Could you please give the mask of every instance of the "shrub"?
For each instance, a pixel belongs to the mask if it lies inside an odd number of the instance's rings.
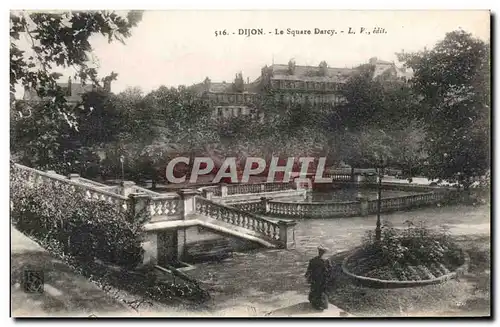
[[[369,231],[363,241],[363,253],[368,253],[379,258],[379,267],[384,267],[389,268],[391,272],[401,279],[406,279],[411,277],[406,267],[411,266],[417,266],[421,265],[427,267],[437,264],[442,264],[450,266],[456,266],[460,264],[463,258],[460,250],[454,243],[449,235],[444,231],[438,231],[426,228],[424,224],[415,225],[411,222],[407,222],[407,228],[399,229],[387,225],[383,227],[380,242],[376,242],[373,236],[373,232]]]
[[[137,214],[121,211],[114,205],[103,201],[87,200],[83,193],[75,191],[70,184],[51,182],[43,183],[39,185],[29,185],[19,168],[11,167],[11,216],[12,222],[18,229],[39,239],[53,240],[61,244],[64,253],[86,260],[97,258],[107,262],[129,267],[135,267],[142,259],[143,251],[141,246],[142,226],[147,216],[144,211]]]

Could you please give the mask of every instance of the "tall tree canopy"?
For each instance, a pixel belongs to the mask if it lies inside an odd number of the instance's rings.
[[[450,33],[432,49],[415,53],[399,54],[399,59],[414,71],[412,86],[421,98],[418,114],[418,118],[426,129],[425,149],[428,155],[428,168],[427,173],[430,178],[437,178],[453,181],[457,181],[465,187],[469,186],[472,177],[484,175],[489,168],[490,154],[490,61],[490,45],[463,31],[455,31]]]
[[[50,99],[51,108],[54,112],[61,113],[70,124],[74,122],[71,108],[67,105],[61,88],[57,85],[60,74],[56,69],[74,68],[76,78],[84,82],[89,81],[97,85],[108,82],[116,77],[116,73],[99,80],[97,71],[91,64],[92,47],[90,43],[91,36],[101,34],[108,38],[109,42],[116,40],[122,42],[131,35],[131,29],[139,23],[142,18],[142,11],[131,11],[124,15],[114,12],[105,11],[57,12],[52,13],[20,11],[11,13],[10,18],[10,84],[11,100],[15,99],[16,87],[35,89],[40,97]]]

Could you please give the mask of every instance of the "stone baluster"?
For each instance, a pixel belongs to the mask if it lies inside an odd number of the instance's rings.
[[[261,207],[263,208],[264,212],[264,213],[268,213],[270,211],[270,207],[269,200],[265,197],[261,197]]]

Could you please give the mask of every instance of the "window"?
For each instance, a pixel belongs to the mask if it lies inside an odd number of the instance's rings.
[[[222,108],[218,107],[220,108],[217,108],[217,115],[220,117],[222,117],[223,113]]]
[[[238,109],[238,116],[242,115],[242,109],[240,106]]]

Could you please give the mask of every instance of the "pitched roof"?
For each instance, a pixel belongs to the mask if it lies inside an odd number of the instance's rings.
[[[86,84],[84,85],[80,83],[76,83],[72,82],[71,85],[71,95],[66,96],[66,100],[71,102],[73,101],[77,102],[81,100],[81,95],[94,90],[94,86],[91,84]],[[25,89],[23,99],[26,100],[38,100],[39,98],[38,94],[37,94],[36,90],[32,89]],[[64,88],[68,88],[69,83],[57,83],[57,85],[64,89]]]
[[[253,93],[258,90],[259,84],[257,81],[255,81],[249,84],[245,83],[244,86],[244,92],[236,92],[233,88],[233,83],[210,82],[208,89],[208,91],[205,83],[198,83],[193,85],[189,87],[195,94],[201,95],[206,92],[213,93]]]
[[[296,80],[307,81],[322,82],[322,81],[326,82],[330,81],[337,82],[343,82],[352,74],[353,70],[350,68],[338,68],[326,67],[326,75],[321,75],[321,68],[313,66],[302,66],[296,65],[294,71],[293,75],[289,74],[289,69],[288,65],[276,64],[270,67],[273,72],[272,79]]]

